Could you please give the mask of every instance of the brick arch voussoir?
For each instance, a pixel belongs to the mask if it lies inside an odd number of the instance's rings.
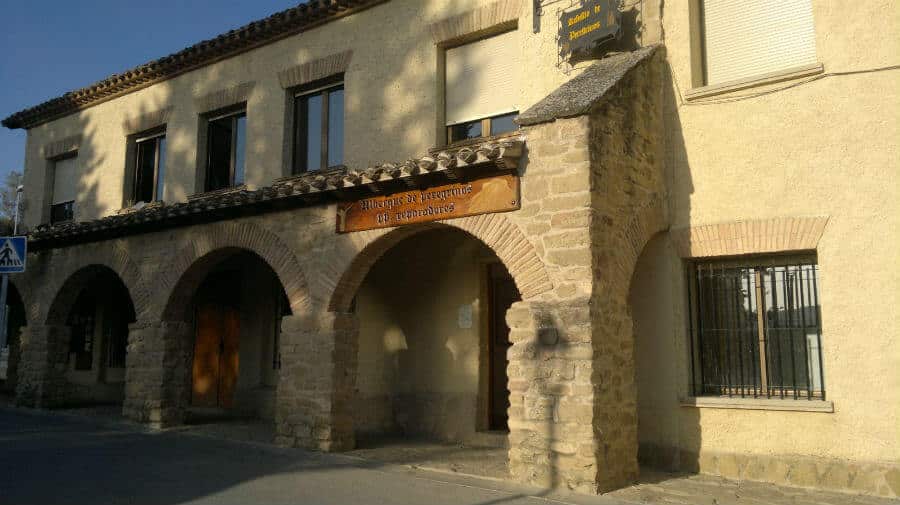
[[[655,200],[649,205],[642,207],[633,215],[625,229],[624,234],[625,246],[621,248],[621,254],[619,263],[621,270],[619,274],[626,285],[630,286],[640,257],[647,245],[653,237],[660,233],[667,231],[669,227],[668,222],[666,204],[662,199]]]
[[[432,223],[348,234],[335,248],[334,252],[319,271],[318,288],[327,300],[329,311],[342,312],[348,310],[352,299],[372,265],[386,252],[404,239],[424,231],[446,227],[456,228],[469,234],[489,247],[504,264],[515,282],[523,299],[532,299],[553,289],[553,285],[543,263],[531,243],[518,226],[501,214],[486,214]]]
[[[121,243],[84,246],[76,250],[64,251],[65,259],[54,264],[54,275],[46,282],[45,287],[29,294],[32,298],[33,321],[49,324],[62,324],[80,287],[76,276],[90,267],[99,266],[107,268],[116,274],[127,289],[138,320],[151,317],[152,309],[150,291],[140,270]],[[62,275],[57,274],[62,271]]]
[[[171,318],[173,313],[173,305],[187,300],[191,294],[179,293],[182,288],[182,281],[193,275],[192,271],[197,262],[211,254],[224,249],[239,249],[251,252],[258,256],[272,268],[282,285],[288,298],[292,311],[295,315],[308,313],[311,309],[312,302],[309,292],[309,287],[304,270],[289,245],[275,233],[261,226],[247,223],[224,223],[204,226],[199,230],[190,230],[189,242],[180,249],[173,261],[165,265],[165,270],[161,272],[159,284],[161,288],[156,304],[160,307],[163,318]]]

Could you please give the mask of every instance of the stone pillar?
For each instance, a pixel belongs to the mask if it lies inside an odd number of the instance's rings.
[[[509,425],[509,451],[510,471],[513,478],[522,482],[547,487],[562,487],[588,493],[597,493],[598,474],[606,470],[597,466],[594,429],[594,388],[592,384],[593,352],[591,337],[590,306],[586,298],[557,304],[517,302],[508,310],[506,319],[510,329],[510,342],[508,373],[510,394]]]
[[[165,321],[139,321],[129,326],[128,351],[126,362],[126,379],[123,415],[132,420],[148,424],[156,429],[184,423],[186,409],[190,401],[190,378],[193,337],[192,326],[187,322]]]
[[[18,367],[18,379],[16,389],[16,405],[38,408],[46,408],[58,406],[65,402],[67,390],[66,372],[70,327],[63,325],[29,325],[21,329],[19,346],[21,351]]]
[[[593,343],[595,355],[592,381],[595,386],[594,403],[594,427],[596,435],[596,451],[599,468],[598,477],[598,490],[604,492],[630,485],[639,477],[637,421],[637,396],[635,380],[634,341],[632,321],[627,303],[628,284],[624,282],[613,283],[598,280],[593,306],[596,313],[593,319]]]
[[[282,330],[280,342],[281,358],[276,409],[276,443],[285,446],[327,451],[351,450],[355,444],[352,413],[353,390],[356,378],[357,346],[359,326],[355,314],[327,313],[309,316],[288,316],[282,319]]]

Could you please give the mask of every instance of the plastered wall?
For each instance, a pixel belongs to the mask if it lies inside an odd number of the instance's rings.
[[[671,226],[677,228],[773,217],[828,216],[828,223],[816,250],[819,263],[825,381],[829,399],[834,402],[834,413],[787,412],[678,407],[678,397],[686,395],[689,373],[687,353],[686,294],[682,261],[664,236],[646,248],[631,289],[637,336],[641,442],[696,452],[788,457],[803,455],[857,462],[899,463],[900,448],[900,322],[897,315],[900,247],[900,156],[896,139],[900,136],[898,70],[876,70],[900,63],[900,48],[894,42],[900,23],[893,2],[873,1],[854,4],[852,15],[835,2],[813,1],[817,50],[825,75],[810,82],[793,81],[731,93],[698,102],[688,102],[682,97],[692,84],[688,2],[667,3],[663,22],[670,75],[665,115]]]
[[[483,244],[461,232],[443,230],[424,233],[405,240],[386,253],[370,271],[357,296],[357,314],[362,323],[360,327],[355,427],[361,437],[396,434],[428,435],[454,441],[462,441],[472,436],[479,424],[478,399],[481,371],[484,310],[482,296],[486,262],[497,260]],[[471,322],[460,321],[460,311],[471,313]]]

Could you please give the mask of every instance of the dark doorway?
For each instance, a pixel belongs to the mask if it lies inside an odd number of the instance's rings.
[[[13,284],[9,282],[6,313],[7,319],[7,345],[6,349],[0,349],[0,368],[6,366],[6,374],[0,373],[0,394],[15,392],[16,381],[19,359],[19,333],[21,328],[26,325],[26,317],[24,304],[18,291]]]
[[[240,277],[237,272],[222,272],[213,275],[205,282],[198,293],[195,318],[196,324],[194,354],[192,372],[192,405],[196,407],[231,408],[237,383],[239,367],[240,315],[236,298],[240,290],[238,285]]]
[[[509,340],[509,331],[505,318],[506,313],[512,304],[520,300],[519,292],[511,276],[502,264],[496,263],[488,266],[489,318],[489,408],[489,429],[494,430],[508,430],[508,420],[509,396],[507,367],[508,363],[507,352],[511,344]]]

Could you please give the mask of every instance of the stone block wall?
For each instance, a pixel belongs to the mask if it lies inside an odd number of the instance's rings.
[[[353,314],[325,313],[317,316],[296,315],[283,318],[280,344],[282,364],[280,371],[276,403],[276,442],[280,445],[330,451],[348,450],[354,447],[352,410],[357,356],[356,345],[359,323]]]
[[[593,352],[590,341],[590,312],[587,298],[562,304],[534,302],[518,302],[508,311],[506,319],[510,328],[509,375],[510,402],[509,417],[510,472],[515,479],[542,486],[562,487],[595,494],[597,473],[607,469],[598,468],[594,452],[592,378]]]
[[[654,234],[667,228],[665,207],[666,195],[663,164],[662,99],[663,50],[635,68],[592,108],[590,115],[591,186],[592,203],[591,236],[594,284],[591,299],[591,315],[594,355],[594,429],[598,464],[610,471],[598,474],[598,487],[603,491],[618,488],[635,480],[638,476],[637,397],[635,381],[634,337],[628,297],[637,260],[645,245]]]
[[[66,360],[69,338],[69,327],[60,325],[38,325],[34,324],[22,328],[20,335],[20,360],[18,366],[16,401],[17,405],[39,408],[48,408],[62,405],[66,403],[68,386],[65,376],[67,365]]]
[[[134,323],[129,327],[128,352],[126,359],[125,399],[123,405],[123,414],[130,419],[159,428],[176,425],[184,422],[186,410],[190,402],[190,386],[194,335],[191,323],[174,321],[158,322],[145,320]]]

